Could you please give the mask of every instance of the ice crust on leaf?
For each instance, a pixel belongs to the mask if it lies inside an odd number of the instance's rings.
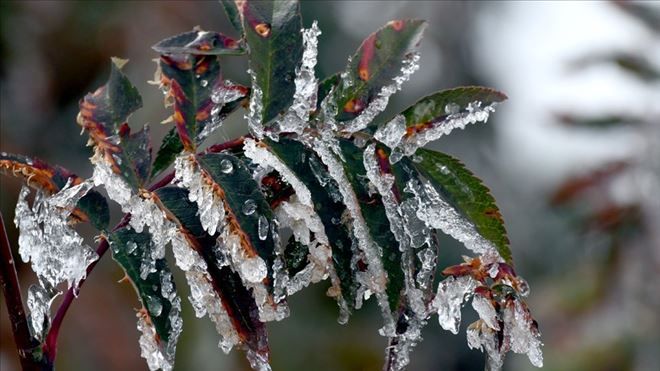
[[[415,180],[410,180],[406,186],[405,191],[413,194],[416,198],[418,207],[417,212],[419,219],[425,222],[428,227],[438,229],[464,244],[468,249],[481,256],[484,263],[490,263],[504,261],[499,254],[495,246],[478,233],[474,225],[460,214],[442,198],[432,185],[426,180],[419,181]]]
[[[336,183],[351,220],[352,231],[358,242],[358,247],[361,253],[356,253],[354,257],[355,263],[360,255],[364,256],[368,266],[366,272],[359,272],[358,279],[362,285],[358,294],[357,308],[361,307],[360,291],[364,294],[365,300],[372,292],[376,295],[385,323],[380,332],[383,336],[392,336],[395,332],[395,322],[390,311],[387,297],[385,293],[388,274],[384,271],[381,259],[383,249],[374,242],[369,233],[368,227],[365,221],[356,195],[345,173],[341,160],[341,152],[336,141],[331,132],[324,130],[319,137],[313,138],[312,142],[307,145],[314,150],[326,166],[330,175]]]
[[[500,347],[498,337],[498,333],[482,320],[480,319],[469,326],[467,330],[467,341],[469,349],[478,349],[486,353],[486,370],[491,371],[496,371],[501,369],[504,361],[505,353]]]
[[[440,325],[443,329],[448,330],[454,334],[458,334],[461,318],[461,309],[464,302],[467,298],[478,285],[477,281],[468,276],[463,276],[456,278],[450,276],[441,282],[438,286],[437,293],[433,300],[432,305],[437,312]]]
[[[406,132],[406,123],[404,115],[397,115],[390,121],[385,125],[379,128],[374,134],[374,138],[378,140],[386,145],[391,148],[396,148],[403,138]]]
[[[487,121],[491,113],[495,111],[496,102],[483,106],[482,101],[473,101],[466,106],[464,112],[451,113],[445,118],[438,122],[432,123],[430,128],[426,128],[403,138],[397,147],[393,148],[394,152],[390,160],[394,163],[398,161],[403,156],[410,156],[414,154],[418,148],[422,147],[428,143],[448,134],[455,129],[464,129],[467,125]],[[454,112],[455,108],[452,108],[449,112]]]
[[[367,127],[374,119],[378,115],[385,109],[392,95],[401,89],[402,84],[408,80],[413,73],[419,69],[419,63],[420,56],[418,52],[413,52],[408,54],[402,62],[402,66],[399,75],[393,78],[392,84],[383,86],[377,95],[362,112],[358,116],[344,124],[342,131],[349,133],[353,133],[361,130]]]
[[[211,99],[214,104],[210,113],[210,119],[205,124],[203,129],[197,136],[197,141],[200,142],[205,139],[215,131],[222,126],[225,117],[221,113],[222,108],[228,103],[233,102],[245,96],[244,91],[229,80],[226,80],[216,87],[211,94]]]
[[[472,306],[475,311],[479,314],[480,319],[484,321],[485,324],[493,330],[497,331],[500,330],[497,313],[495,308],[489,299],[479,294],[475,294],[472,300]]]
[[[515,353],[526,354],[533,365],[539,367],[543,367],[543,358],[541,348],[540,334],[534,325],[529,314],[520,301],[514,300],[512,305],[507,305],[503,312],[502,318],[504,322],[504,336],[509,342],[510,349]]]
[[[61,191],[49,197],[42,190],[37,190],[31,207],[27,200],[30,190],[25,184],[20,191],[16,207],[14,222],[19,230],[19,254],[24,262],[31,262],[32,268],[45,288],[53,288],[63,282],[67,282],[69,287],[77,288],[81,280],[85,278],[87,266],[99,258],[96,252],[84,242],[83,238],[75,231],[69,223],[69,217],[78,201],[92,188],[91,182],[86,181],[72,187],[69,182]]]
[[[32,335],[38,339],[43,340],[47,329],[45,326],[50,320],[50,304],[54,298],[53,294],[40,285],[30,285],[28,290],[27,301],[26,301],[29,313],[30,313],[29,324]]]
[[[251,76],[252,88],[251,94],[249,102],[249,107],[248,111],[244,117],[247,121],[250,132],[258,139],[262,139],[264,134],[264,128],[261,121],[263,116],[262,114],[263,108],[262,101],[263,97],[263,93],[260,87],[258,86],[256,74],[252,70],[248,70],[248,74]]]
[[[321,33],[318,27],[317,21],[314,21],[311,28],[301,30],[303,38],[303,46],[304,48],[301,65],[296,69],[295,86],[296,86],[292,105],[279,123],[281,132],[289,132],[301,134],[308,124],[310,111],[316,107],[317,92],[318,80],[316,79],[314,69],[317,63],[318,45],[318,37]]]

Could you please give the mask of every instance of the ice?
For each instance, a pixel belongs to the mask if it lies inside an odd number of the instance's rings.
[[[314,138],[312,142],[308,144],[319,156],[327,168],[330,175],[337,185],[351,220],[352,231],[358,242],[359,252],[364,255],[368,268],[364,274],[358,275],[358,279],[363,286],[361,290],[367,289],[376,294],[383,316],[385,323],[381,333],[386,336],[394,333],[395,326],[385,292],[387,280],[387,274],[384,270],[381,262],[382,248],[376,244],[371,237],[356,196],[340,162],[341,157],[337,142],[329,131],[323,131],[320,138]],[[356,251],[353,258],[358,259],[360,254]],[[361,306],[360,298],[355,307]]]
[[[404,115],[397,115],[390,121],[385,125],[380,127],[376,132],[374,136],[375,138],[386,145],[391,148],[396,148],[401,141],[406,132],[406,123]]]
[[[242,211],[244,215],[248,216],[254,214],[257,208],[257,206],[254,200],[250,199],[249,199],[244,202],[244,203],[242,207]]]
[[[471,293],[477,286],[477,282],[469,276],[463,276],[456,278],[451,276],[439,283],[437,291],[432,303],[433,308],[437,311],[440,325],[443,329],[448,330],[457,335],[461,319],[461,308],[463,303]]]
[[[249,362],[252,369],[256,371],[271,371],[271,368],[269,364],[267,356],[250,349],[246,351],[246,356]]]
[[[513,352],[521,354],[527,354],[530,361],[535,367],[543,367],[543,358],[541,348],[540,334],[533,324],[531,317],[521,302],[515,299],[511,305],[507,305],[503,311],[504,333],[505,338],[509,341],[510,347]]]
[[[247,121],[250,132],[258,139],[262,139],[264,134],[264,129],[262,123],[263,107],[262,105],[263,93],[257,82],[256,74],[252,70],[248,70],[248,74],[251,76],[252,88],[252,92],[250,97],[248,113],[244,116]]]
[[[476,311],[487,326],[496,331],[500,330],[498,322],[498,317],[495,308],[489,299],[480,294],[475,294],[472,301],[472,308]]]
[[[269,227],[269,223],[266,217],[262,215],[260,215],[258,219],[258,236],[261,241],[266,240],[268,235]]]
[[[487,122],[490,114],[495,111],[496,102],[483,106],[482,101],[473,101],[466,106],[464,112],[459,111],[450,114],[444,119],[438,122],[432,124],[430,128],[414,133],[410,136],[406,136],[395,150],[396,155],[392,156],[397,159],[404,155],[409,156],[414,154],[418,148],[422,147],[428,143],[448,134],[455,129],[464,129],[468,124],[472,124],[480,122]],[[451,112],[455,111],[456,107],[449,105],[445,109],[449,108]]]
[[[372,122],[375,117],[385,109],[389,101],[390,96],[400,90],[403,83],[408,80],[413,73],[419,68],[419,53],[414,52],[407,55],[403,61],[403,64],[400,70],[400,74],[393,79],[393,83],[389,85],[383,86],[377,95],[361,113],[355,118],[344,124],[342,131],[349,133],[353,133],[366,128],[368,124]]]
[[[54,287],[63,282],[67,282],[69,287],[77,288],[80,281],[85,278],[88,265],[97,260],[98,256],[92,248],[85,244],[83,238],[69,225],[69,218],[77,203],[92,187],[91,182],[86,181],[71,187],[70,182],[59,192],[51,196],[46,196],[41,190],[37,190],[31,207],[28,203],[27,198],[31,190],[25,184],[21,190],[17,202],[14,221],[19,230],[19,253],[23,261],[32,263],[32,268],[42,282],[50,287]]]
[[[248,138],[244,143],[244,154],[256,164],[264,168],[271,167],[279,173],[287,183],[291,185],[299,199],[303,204],[312,207],[312,201],[310,192],[303,182],[301,182],[295,174],[290,170],[288,166],[267,149],[263,147],[253,140]]]
[[[406,222],[403,211],[400,207],[396,197],[392,190],[393,185],[395,180],[393,174],[382,174],[376,156],[376,145],[372,143],[365,150],[363,156],[363,160],[369,181],[375,186],[382,199],[382,203],[385,209],[391,230],[394,236],[399,243],[399,249],[402,254],[402,269],[404,273],[405,287],[407,297],[410,306],[415,314],[421,319],[426,318],[426,306],[424,302],[424,294],[415,286],[415,270],[413,249],[411,236],[415,233],[409,230],[410,225]]]
[[[158,343],[159,338],[155,329],[144,313],[138,313],[138,322],[137,327],[141,334],[139,341],[141,352],[141,356],[145,359],[150,370],[156,370],[161,369],[164,371],[171,371],[173,368],[173,360],[166,359],[165,355],[162,352]]]
[[[155,296],[147,296],[146,300],[146,304],[147,308],[149,311],[150,315],[158,317],[162,312],[163,306],[159,298]]]
[[[28,290],[27,301],[27,305],[30,316],[29,317],[31,334],[39,340],[44,340],[45,332],[50,321],[50,305],[54,297],[53,294],[49,293],[43,286],[34,284],[30,286]]]
[[[482,237],[477,231],[475,226],[461,215],[450,205],[444,201],[432,185],[426,180],[410,180],[406,186],[405,191],[411,193],[416,197],[418,204],[417,216],[431,228],[439,229],[465,245],[470,250],[482,256],[482,260],[485,264],[499,261],[503,261],[493,243]]]
[[[233,165],[231,161],[226,159],[222,159],[224,160],[221,160],[220,167],[221,172],[227,174],[231,174],[233,171]]]
[[[193,155],[189,154],[183,154],[175,159],[175,179],[181,187],[189,189],[189,201],[196,202],[200,219],[203,229],[211,235],[215,235],[217,231],[221,231],[225,223],[225,212],[223,200],[214,192],[212,184],[199,167]],[[225,163],[221,162],[221,171],[228,173],[233,172],[233,166],[229,160]]]
[[[482,320],[480,319],[469,326],[467,330],[467,341],[469,349],[478,349],[486,352],[486,371],[497,371],[502,368],[506,349],[501,349],[498,337],[498,333],[494,330]]]
[[[290,132],[301,134],[308,124],[310,111],[316,108],[317,90],[318,82],[315,76],[314,68],[317,62],[317,56],[318,36],[322,33],[319,29],[316,21],[314,21],[311,28],[302,30],[304,48],[301,65],[296,70],[295,84],[296,88],[293,103],[279,124],[281,132]]]

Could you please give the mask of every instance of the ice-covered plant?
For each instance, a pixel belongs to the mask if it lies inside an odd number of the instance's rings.
[[[420,340],[421,329],[435,312],[443,329],[458,333],[463,303],[470,299],[480,319],[467,328],[468,346],[486,352],[488,369],[500,369],[506,352],[526,353],[535,366],[543,364],[538,329],[523,298],[529,293],[526,282],[515,274],[503,220],[488,189],[454,157],[420,147],[467,124],[486,121],[496,104],[507,98],[502,93],[484,87],[463,87],[433,93],[388,120],[381,115],[389,99],[418,68],[417,48],[426,25],[422,20],[393,20],[368,37],[349,60],[345,71],[320,80],[315,76],[319,30],[316,22],[304,30],[298,1],[221,1],[234,27],[243,35],[239,41],[215,32],[196,29],[161,41],[153,47],[160,55],[155,79],[173,113],[166,121],[174,125],[153,160],[148,126],[133,133],[126,120],[142,105],[139,93],[121,71],[125,60],[113,59],[108,83],[81,100],[78,120],[93,147],[93,177],[84,179],[35,159],[2,152],[0,166],[7,173],[25,177],[14,220],[20,230],[19,253],[24,262],[30,261],[40,283],[29,288],[26,320],[8,242],[2,244],[2,283],[24,369],[53,368],[61,322],[84,280],[108,249],[131,281],[143,306],[137,315],[141,349],[150,369],[173,369],[177,339],[182,329],[181,304],[166,255],[168,245],[191,290],[190,301],[198,317],[209,316],[221,338],[219,345],[226,353],[235,346],[244,350],[253,369],[270,370],[268,341],[264,323],[288,316],[287,297],[312,283],[328,279],[331,285],[327,293],[337,301],[341,324],[371,296],[378,302],[384,319],[380,334],[389,338],[384,369],[401,370],[408,364],[410,351]],[[455,238],[475,254],[463,263],[440,271],[445,278],[436,283],[438,248],[437,229]],[[224,143],[204,143],[231,113],[244,110],[250,134]],[[249,59],[251,87],[238,85],[223,75],[219,57],[243,55]],[[73,228],[86,221],[100,231],[95,252]],[[111,200],[119,204],[125,216],[111,228],[107,200],[97,189],[103,188]],[[68,291],[52,319],[50,303],[67,282]]]

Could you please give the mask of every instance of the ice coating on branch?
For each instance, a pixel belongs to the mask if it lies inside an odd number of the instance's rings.
[[[355,118],[344,124],[341,130],[350,134],[365,128],[372,122],[375,117],[385,109],[389,101],[390,96],[400,90],[403,83],[407,81],[413,73],[419,69],[419,63],[420,56],[418,52],[412,52],[406,56],[402,63],[399,75],[393,78],[393,83],[389,85],[383,86],[377,95],[361,113]]]
[[[437,311],[439,322],[442,328],[451,332],[457,335],[461,319],[461,309],[464,302],[467,298],[478,285],[477,281],[468,276],[463,276],[456,278],[451,276],[439,283],[437,291],[432,303],[433,308]]]
[[[535,367],[543,367],[543,358],[541,348],[540,334],[532,321],[531,317],[521,302],[515,299],[511,305],[507,305],[504,310],[502,315],[504,323],[504,337],[508,339],[511,350],[516,353],[523,354],[527,354],[530,361]]]
[[[445,118],[438,122],[432,123],[431,127],[422,130],[405,137],[395,150],[395,153],[390,161],[394,162],[398,161],[402,155],[409,156],[414,154],[418,148],[422,147],[428,143],[448,134],[455,129],[464,129],[468,124],[472,124],[480,122],[487,122],[489,115],[495,111],[496,101],[484,106],[481,101],[473,101],[466,106],[464,112],[451,113]],[[456,108],[452,107],[449,112],[453,112]]]
[[[27,305],[30,316],[30,320],[29,324],[32,335],[38,339],[43,340],[46,328],[43,326],[50,321],[50,305],[54,297],[53,295],[40,285],[31,285],[28,290],[27,301]]]
[[[244,142],[244,154],[256,164],[265,168],[270,167],[277,171],[288,184],[292,186],[301,203],[312,208],[312,201],[310,191],[289,168],[288,166],[267,149],[258,145],[254,140],[247,138]]]
[[[31,191],[25,184],[21,189],[16,206],[14,222],[19,230],[19,254],[24,262],[31,262],[32,268],[44,287],[54,287],[63,282],[67,282],[69,287],[77,288],[80,281],[85,278],[87,266],[99,258],[94,250],[84,243],[83,238],[69,225],[69,218],[77,203],[92,187],[91,182],[87,181],[71,187],[70,182],[59,192],[51,196],[46,196],[41,190],[37,190],[31,207],[28,203],[27,198]]]
[[[213,185],[205,179],[193,155],[189,154],[184,154],[176,158],[174,166],[175,170],[175,180],[180,186],[189,190],[189,201],[197,203],[200,221],[203,229],[211,235],[215,235],[216,232],[222,230],[225,223],[225,211],[223,201],[213,190]],[[229,164],[231,167],[228,172],[234,171],[230,161]],[[226,166],[221,170],[225,173]]]
[[[249,102],[249,108],[248,112],[244,117],[247,121],[250,132],[257,138],[259,139],[263,138],[264,130],[262,123],[261,124],[263,107],[262,105],[263,93],[261,89],[258,85],[256,75],[250,68],[247,73],[251,76],[252,90]]]
[[[290,132],[301,134],[308,124],[310,111],[316,107],[318,79],[316,79],[314,69],[317,62],[317,57],[318,37],[321,33],[318,27],[317,21],[314,21],[311,28],[302,30],[303,42],[304,49],[301,64],[296,70],[295,84],[296,88],[292,105],[279,123],[281,132]]]
[[[389,336],[395,332],[395,323],[391,313],[385,292],[387,280],[387,274],[384,270],[381,262],[382,250],[371,237],[365,221],[356,195],[347,177],[340,159],[341,154],[336,141],[329,132],[324,131],[321,138],[315,138],[310,146],[319,156],[327,168],[330,175],[336,183],[351,220],[351,225],[353,233],[357,239],[360,252],[364,255],[368,267],[366,272],[357,276],[363,287],[359,290],[365,294],[365,299],[371,293],[375,293],[381,309],[385,323],[380,332],[385,336]],[[357,308],[361,305],[358,297]],[[354,258],[360,257],[356,252]]]
[[[397,115],[390,121],[385,125],[379,128],[374,135],[375,138],[386,145],[391,148],[396,148],[401,141],[406,132],[406,123],[404,115]]]
[[[485,263],[503,261],[492,242],[488,241],[479,234],[475,226],[461,215],[450,205],[445,201],[442,198],[432,185],[426,180],[419,181],[415,180],[410,180],[406,186],[405,191],[414,194],[418,202],[417,216],[431,228],[439,229],[465,245],[469,249],[477,254],[482,255],[482,261]]]

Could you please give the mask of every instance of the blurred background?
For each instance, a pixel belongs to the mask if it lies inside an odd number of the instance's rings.
[[[457,156],[490,186],[507,223],[518,273],[528,279],[532,290],[528,301],[542,332],[546,370],[616,370],[657,371],[660,367],[660,121],[660,2],[538,2],[302,1],[305,27],[316,18],[322,31],[317,76],[324,77],[342,69],[363,38],[389,20],[399,18],[424,18],[430,22],[421,49],[421,68],[391,101],[388,113],[399,111],[423,96],[440,89],[469,84],[489,85],[508,94],[509,98],[486,125],[475,125],[444,138],[432,146]],[[154,74],[156,54],[149,47],[161,39],[197,26],[235,36],[218,2],[150,1],[1,1],[0,6],[0,150],[32,155],[64,166],[85,177],[91,176],[90,151],[75,122],[79,99],[106,81],[111,55],[131,59],[124,70],[142,93],[145,107],[131,118],[134,129],[150,122],[155,148],[169,127],[158,123],[167,116],[159,89],[146,83]],[[347,327],[336,324],[336,303],[323,295],[327,284],[319,284],[290,298],[291,317],[268,325],[274,370],[380,370],[387,341],[376,333],[381,321],[374,301],[353,315]],[[57,362],[59,370],[147,370],[139,352],[135,313],[139,304],[129,284],[116,283],[124,274],[106,256],[85,285],[63,324]],[[476,319],[471,309],[465,311],[462,331],[456,336],[442,330],[434,316],[423,332],[424,341],[414,350],[410,370],[483,370],[483,354],[467,348],[464,325]],[[225,356],[216,346],[218,338],[207,319],[196,320],[189,304],[184,300],[184,332],[179,342],[176,370],[249,370],[240,350]],[[1,176],[0,207],[14,245],[18,238],[12,219],[21,181]],[[0,302],[0,369],[7,371],[19,369],[3,298]],[[227,76],[240,83],[248,83],[244,58],[224,59]],[[443,239],[441,265],[455,264],[467,250],[450,240]],[[240,114],[226,122],[214,140],[233,138],[246,130]],[[525,357],[509,354],[505,370],[533,370]],[[18,264],[24,292],[35,279],[27,264]]]

